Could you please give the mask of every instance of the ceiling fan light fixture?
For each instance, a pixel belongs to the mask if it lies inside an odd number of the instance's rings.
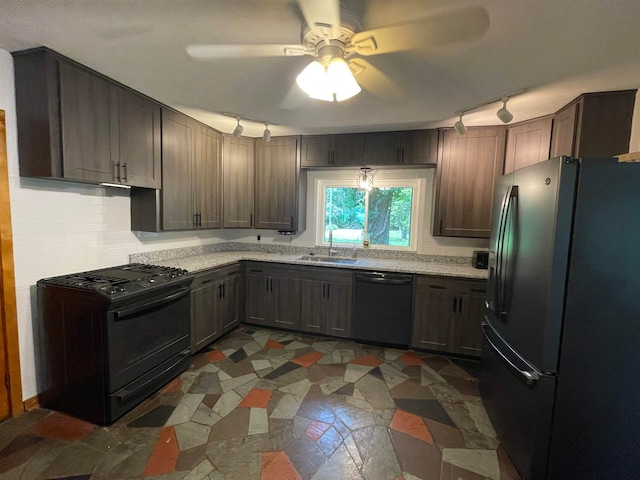
[[[267,143],[270,142],[271,136],[271,132],[268,127],[270,123],[266,122],[265,123],[265,129],[263,133],[263,141]]]
[[[505,124],[510,122],[513,118],[513,114],[507,109],[506,105],[509,99],[510,98],[506,97],[502,99],[503,105],[496,113],[497,118],[503,122]]]
[[[459,120],[454,124],[454,128],[459,135],[465,135],[467,132],[467,128],[464,124],[462,120],[462,115],[460,115]]]
[[[327,68],[327,77],[332,93],[335,94],[336,101],[342,101],[357,95],[361,90],[361,89],[349,67],[343,58],[339,57],[334,57],[331,60]]]
[[[352,97],[360,92],[361,89],[356,80],[348,65],[342,57],[332,57],[326,67],[320,61],[315,60],[308,65],[296,78],[296,82],[301,89],[311,98],[330,102],[335,101],[342,101]]]
[[[240,118],[237,118],[237,124],[235,128],[232,133],[233,136],[237,138],[239,138],[241,135],[243,131],[243,127],[244,126],[240,125]]]

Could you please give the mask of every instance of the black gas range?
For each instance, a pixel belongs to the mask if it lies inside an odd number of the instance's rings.
[[[45,372],[42,398],[45,406],[71,414],[99,424],[110,424],[187,368],[190,363],[190,293],[192,277],[183,269],[141,264],[129,264],[96,270],[41,279],[37,284],[39,312],[42,328],[41,344],[44,354],[41,368]]]

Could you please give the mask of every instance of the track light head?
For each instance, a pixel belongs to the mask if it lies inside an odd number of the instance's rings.
[[[240,137],[243,131],[243,127],[244,126],[240,125],[240,119],[238,116],[237,121],[237,125],[234,130],[233,129],[232,135],[237,138]]]
[[[462,114],[460,114],[459,120],[454,124],[454,128],[459,135],[465,135],[467,132],[467,128],[464,124],[462,120]]]
[[[263,133],[263,137],[262,137],[264,142],[270,142],[271,136],[271,132],[268,127],[269,127],[269,123],[267,122],[265,122],[265,129]]]
[[[506,106],[507,102],[509,99],[509,97],[506,97],[502,99],[503,105],[496,113],[497,118],[503,122],[505,124],[510,122],[513,118],[513,114],[508,110]]]

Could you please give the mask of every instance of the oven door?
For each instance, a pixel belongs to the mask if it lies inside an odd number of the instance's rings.
[[[166,290],[150,292],[148,296],[135,302],[112,309],[107,312],[107,341],[108,373],[107,388],[109,393],[115,392],[178,355],[190,346],[190,285],[182,285]]]

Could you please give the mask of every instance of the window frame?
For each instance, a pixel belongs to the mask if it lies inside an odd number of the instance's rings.
[[[404,251],[417,251],[418,245],[418,232],[421,227],[420,220],[420,206],[422,202],[423,188],[423,183],[420,178],[391,178],[376,174],[374,181],[374,188],[381,187],[385,188],[396,187],[408,187],[413,189],[411,215],[411,228],[408,246],[378,245],[370,244],[367,248],[374,249]],[[321,178],[316,180],[316,200],[315,245],[325,247],[330,244],[324,240],[324,234],[326,203],[326,188],[355,188],[355,174],[353,178]],[[334,241],[332,245],[340,247],[353,248],[354,246],[362,248],[362,243],[347,243]],[[368,228],[368,199],[367,197],[365,213],[365,228]]]

